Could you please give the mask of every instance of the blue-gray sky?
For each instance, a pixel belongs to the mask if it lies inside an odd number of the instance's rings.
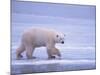
[[[22,2],[17,1],[16,3],[16,1],[12,1],[12,13],[16,13],[29,14],[37,15],[42,16],[53,16],[57,17],[72,18],[80,18],[91,19],[95,19],[95,11],[96,7],[95,6],[83,5],[75,5],[65,4],[61,4],[47,3],[42,3],[38,2],[40,3],[36,2],[26,2],[22,1]]]

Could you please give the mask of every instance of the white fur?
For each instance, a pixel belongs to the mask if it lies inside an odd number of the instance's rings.
[[[58,43],[62,43],[60,42],[64,41],[64,35],[61,33],[54,30],[45,29],[41,28],[32,28],[30,29],[26,30],[28,31],[24,31],[24,33],[23,33],[20,47],[18,48],[16,52],[17,58],[19,58],[20,57],[22,52],[25,51],[26,51],[26,54],[28,58],[32,58],[32,54],[35,48],[38,47],[42,47],[43,46],[47,48],[48,57],[50,58],[51,56],[56,54],[56,55],[60,56],[60,53],[58,49],[56,47],[55,49],[55,44]],[[58,38],[57,36],[58,34]]]

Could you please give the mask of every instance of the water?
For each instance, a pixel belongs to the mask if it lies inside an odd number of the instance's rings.
[[[12,72],[17,73],[26,73],[26,70],[27,70],[27,74],[28,73],[34,72],[32,73],[39,72],[43,72],[60,71],[78,70],[91,69],[95,69],[95,20],[93,19],[74,18],[64,18],[60,17],[44,16],[28,14],[12,13],[12,45],[11,50],[12,54],[11,59],[12,57]],[[20,60],[16,60],[15,51],[18,46],[19,46],[22,32],[25,30],[32,27],[39,27],[55,29],[57,31],[59,31],[65,34],[66,34],[65,40],[65,44],[57,44],[56,46],[60,51],[62,56],[60,60],[58,61],[61,61],[63,62],[52,63],[54,64],[50,64],[44,65],[46,64],[37,65],[37,67],[34,63],[33,66],[34,68],[35,66],[34,70],[32,67],[29,66],[33,64],[31,63],[33,60],[33,59],[30,61],[26,59],[25,52],[23,53],[24,59]],[[34,54],[32,55],[38,58],[34,59],[35,62],[48,61],[50,62],[50,60],[47,60],[47,55],[45,46],[40,48],[36,48]],[[28,69],[25,69],[24,70],[23,65],[18,65],[22,63],[23,62],[25,68],[25,66],[29,68],[29,71]],[[26,65],[24,64],[26,63],[30,63],[30,64]],[[57,61],[59,60],[57,58],[57,60],[56,59],[53,61]],[[69,60],[72,63],[68,63]],[[50,67],[50,65],[53,65],[53,67]],[[64,61],[61,60],[66,60]],[[83,61],[85,60],[86,62]],[[78,62],[79,64],[76,63]],[[44,66],[44,71],[43,69]],[[61,68],[63,69],[60,69]]]

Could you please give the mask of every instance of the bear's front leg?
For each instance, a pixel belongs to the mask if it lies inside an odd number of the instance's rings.
[[[60,53],[59,49],[55,48],[54,47],[52,52],[54,52],[51,54],[58,55],[60,57],[61,57],[61,53]]]
[[[51,58],[57,58],[54,56],[58,55],[57,56],[61,57],[61,55],[59,49],[55,48],[55,43],[53,41],[49,41],[47,45],[47,51],[49,60]]]
[[[56,58],[56,55],[60,57],[61,57],[61,53],[60,53],[59,49],[58,49],[54,47],[55,48],[47,49],[48,57],[49,59]]]
[[[51,49],[47,49],[48,57],[48,59],[55,59],[55,56],[53,56]]]

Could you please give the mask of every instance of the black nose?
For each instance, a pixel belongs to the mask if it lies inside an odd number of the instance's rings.
[[[60,42],[63,44],[64,44],[64,41]]]

